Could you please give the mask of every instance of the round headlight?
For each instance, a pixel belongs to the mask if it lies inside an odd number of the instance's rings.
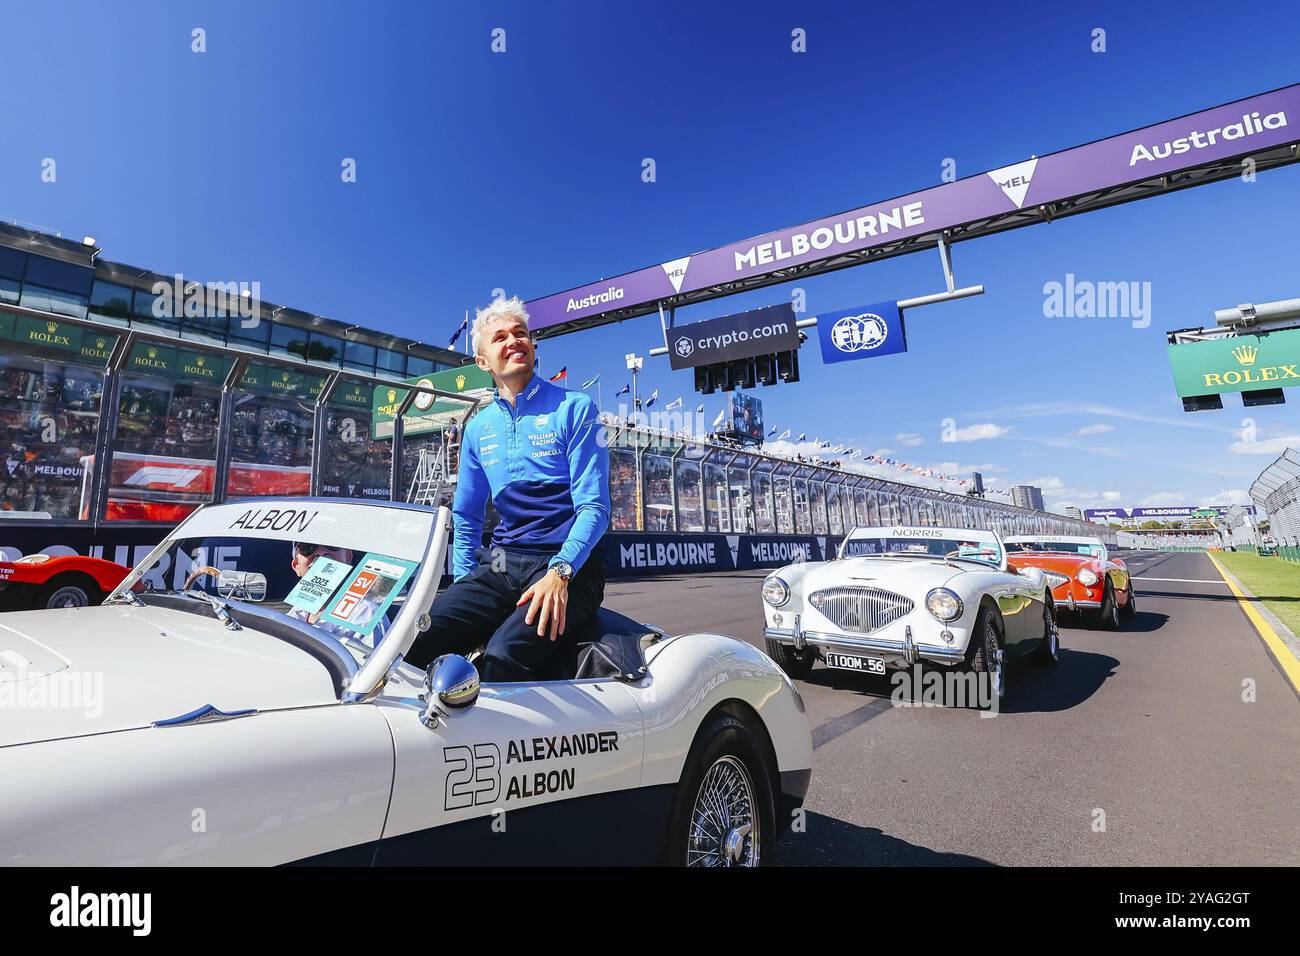
[[[930,591],[926,598],[926,607],[933,617],[942,622],[950,622],[961,616],[963,609],[963,603],[956,593],[946,588],[937,588]]]
[[[1097,574],[1088,568],[1082,568],[1077,575],[1078,580],[1084,585],[1090,587],[1096,584],[1099,580]]]
[[[790,591],[788,584],[779,577],[771,576],[764,581],[762,588],[762,596],[765,602],[774,607],[779,607],[785,604],[789,599]]]

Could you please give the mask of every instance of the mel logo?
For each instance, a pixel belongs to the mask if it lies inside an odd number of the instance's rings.
[[[691,256],[687,256],[661,264],[676,293],[680,293]]]
[[[987,173],[1018,209],[1022,207],[1039,159],[1035,158]]]

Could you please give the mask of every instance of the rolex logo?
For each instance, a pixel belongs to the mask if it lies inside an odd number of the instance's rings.
[[[1232,354],[1241,366],[1249,366],[1254,364],[1257,358],[1258,350],[1255,346],[1243,345],[1232,350]]]
[[[396,391],[393,389],[389,389],[387,392],[387,401],[391,403],[395,402],[396,398]]]
[[[49,333],[55,333],[58,328],[57,322],[49,321],[46,326]]]
[[[96,338],[96,348],[101,349],[105,348],[106,342],[105,338]]]
[[[196,364],[199,368],[204,366],[204,359],[201,355],[196,358]]]
[[[148,357],[151,359],[156,358],[158,350],[152,347],[147,350]]]
[[[456,377],[455,382],[457,390],[461,390],[465,387],[466,381],[466,376],[462,374]]]

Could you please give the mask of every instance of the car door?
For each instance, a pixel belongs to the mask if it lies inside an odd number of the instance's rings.
[[[420,721],[421,704],[410,685],[393,685],[379,704],[393,731],[396,760],[392,803],[376,863],[383,864],[612,864],[648,861],[640,855],[662,835],[652,822],[666,794],[640,789],[644,723],[636,699],[618,680],[594,680],[484,685],[476,702],[463,710],[451,711],[431,728]]]
[[[256,713],[228,720],[209,720],[68,738],[5,748],[0,754],[0,865],[274,865],[319,858],[345,863],[368,863],[382,831],[392,781],[393,755],[390,730],[375,708],[335,705]]]

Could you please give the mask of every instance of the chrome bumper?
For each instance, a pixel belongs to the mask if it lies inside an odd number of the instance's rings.
[[[1082,609],[1095,610],[1101,607],[1101,601],[1091,600],[1078,600],[1074,598],[1072,594],[1068,594],[1064,602],[1066,609],[1072,612]],[[1058,607],[1062,602],[1058,600]]]
[[[905,626],[904,640],[898,641],[867,637],[851,637],[846,635],[804,630],[800,628],[796,619],[795,628],[765,627],[764,634],[766,638],[793,645],[800,651],[809,646],[850,654],[862,654],[909,666],[921,659],[948,665],[960,664],[964,659],[966,654],[962,649],[919,645],[913,640],[910,626]]]

